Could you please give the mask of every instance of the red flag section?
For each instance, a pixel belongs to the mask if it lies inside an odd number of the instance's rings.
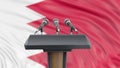
[[[27,7],[45,16],[50,20],[50,24],[44,28],[44,31],[48,34],[55,34],[55,28],[53,24],[52,25],[52,20],[53,18],[57,18],[61,20],[60,21],[61,34],[69,34],[69,28],[63,24],[65,18],[70,18],[73,24],[81,33],[82,34],[86,34],[88,37],[92,45],[91,49],[87,50],[88,49],[73,49],[72,52],[68,52],[67,55],[67,68],[120,68],[120,41],[119,43],[120,37],[120,1],[118,0],[45,0],[45,1],[38,3],[30,5]],[[48,66],[47,61],[47,57],[46,53],[41,53],[28,57],[31,59],[47,67]],[[28,24],[36,28],[40,25],[41,20],[37,20],[30,23]]]

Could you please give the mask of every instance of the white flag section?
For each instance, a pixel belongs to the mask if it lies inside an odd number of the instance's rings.
[[[36,29],[26,24],[28,23],[35,20],[39,19],[43,17],[42,15],[38,14],[35,12],[26,7],[27,6],[31,4],[33,4],[37,2],[39,2],[42,0],[0,0],[0,68],[43,68],[45,67],[27,58],[28,56],[33,55],[37,53],[39,53],[43,51],[41,50],[25,50],[24,45],[25,42],[30,34],[33,34]]]

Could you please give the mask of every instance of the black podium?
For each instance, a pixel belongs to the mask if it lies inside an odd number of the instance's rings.
[[[86,36],[84,35],[30,35],[28,39],[25,44],[25,48],[28,50],[34,49],[32,50],[38,49],[42,49],[46,52],[48,53],[48,68],[66,68],[66,53],[67,51],[71,51],[73,49],[88,49],[90,48],[90,44]]]

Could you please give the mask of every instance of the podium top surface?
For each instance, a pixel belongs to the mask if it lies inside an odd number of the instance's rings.
[[[50,50],[48,51],[55,50],[64,51],[74,49],[79,49],[80,48],[85,49],[89,49],[90,48],[90,44],[86,36],[84,35],[30,35],[28,39],[25,44],[25,48],[28,49],[37,49]]]

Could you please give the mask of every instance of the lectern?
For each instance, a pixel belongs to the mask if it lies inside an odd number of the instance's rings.
[[[48,68],[66,68],[66,53],[67,51],[71,51],[73,49],[88,49],[90,48],[90,44],[86,36],[84,35],[30,35],[28,39],[25,44],[25,48],[28,50],[31,49],[35,50],[36,49],[42,49],[46,52],[48,53]]]

